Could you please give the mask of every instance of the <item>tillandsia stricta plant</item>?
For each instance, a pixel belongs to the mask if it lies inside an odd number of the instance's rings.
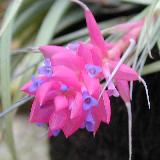
[[[83,14],[79,13],[81,8],[73,8],[74,4],[72,4],[68,1],[60,0],[54,1],[50,0],[42,1],[37,1],[13,0],[13,7],[7,9],[6,19],[0,30],[0,81],[2,93],[1,94],[2,110],[5,109],[0,114],[0,118],[7,115],[6,120],[4,122],[5,127],[6,139],[13,157],[13,159],[17,159],[15,152],[11,129],[12,118],[8,116],[7,113],[23,104],[29,100],[34,99],[30,117],[30,121],[40,126],[46,126],[48,129],[49,136],[57,136],[59,132],[63,132],[67,138],[74,133],[80,128],[85,128],[96,136],[101,121],[109,125],[110,121],[112,108],[110,105],[111,96],[122,98],[126,105],[128,113],[129,152],[131,160],[132,144],[132,134],[131,136],[132,123],[131,104],[130,106],[131,97],[129,92],[133,92],[129,83],[136,80],[140,80],[147,87],[144,81],[139,75],[147,74],[159,71],[159,62],[144,66],[149,50],[153,47],[158,42],[160,35],[159,29],[160,25],[159,11],[160,3],[158,0],[153,0],[140,14],[136,12],[134,15],[130,14],[130,16],[118,15],[116,19],[104,20],[98,24],[105,30],[101,31],[88,7],[80,1],[74,1],[81,5],[84,10],[87,26],[89,33],[89,40],[84,41],[88,35],[86,28],[75,31],[68,33],[75,24],[79,23],[83,18]],[[139,3],[143,0],[120,0],[119,3],[115,0],[115,10],[122,6],[129,5],[122,2],[127,1],[135,3]],[[106,1],[107,5],[102,7],[101,1],[96,0],[95,2],[102,8],[106,16],[106,7],[108,16],[108,5],[113,6],[113,1]],[[32,80],[21,89],[30,95],[18,100],[23,96],[19,89],[28,79]],[[29,45],[38,46],[15,50],[10,55],[11,37],[13,42],[12,45],[15,48],[21,48]],[[41,52],[44,57],[44,64],[38,68],[38,74],[34,75],[42,56],[34,52]],[[99,8],[91,5],[97,17],[102,13],[97,12]],[[49,43],[59,45],[70,43],[65,46],[44,45]],[[94,2],[91,0],[86,0],[85,2]],[[108,34],[112,34],[104,40]],[[10,83],[12,88],[10,94]],[[69,43],[74,40],[77,42]],[[14,105],[10,104],[17,101]],[[70,11],[68,9],[69,5]]]
[[[108,124],[110,123],[111,114],[110,97],[112,96],[116,97],[120,96],[123,100],[125,102],[128,113],[128,124],[129,146],[129,159],[131,160],[132,148],[132,117],[130,101],[130,97],[129,82],[139,80],[144,84],[150,109],[150,105],[147,87],[143,79],[139,75],[138,73],[124,63],[127,58],[134,52],[137,40],[144,23],[143,20],[132,23],[124,24],[118,27],[123,30],[127,29],[125,35],[116,43],[106,42],[103,37],[92,13],[88,7],[85,4],[78,0],[70,0],[80,5],[84,10],[85,17],[90,39],[88,42],[81,41],[70,43],[65,46],[48,45],[40,46],[39,50],[45,58],[44,63],[38,70],[38,76],[33,75],[32,80],[23,86],[22,90],[30,96],[34,96],[34,100],[29,118],[30,122],[35,123],[39,126],[48,126],[48,133],[49,137],[58,135],[62,130],[67,138],[78,130],[86,128],[87,132],[91,132],[95,135],[99,127],[101,122]],[[102,79],[106,81],[106,84],[101,83]]]

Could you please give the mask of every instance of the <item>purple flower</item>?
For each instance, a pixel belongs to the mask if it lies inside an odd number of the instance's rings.
[[[94,97],[90,96],[88,92],[86,91],[85,90],[82,94],[83,98],[83,109],[86,110],[87,110],[93,107],[98,105],[98,102]]]
[[[50,59],[45,59],[44,64],[43,66],[38,69],[39,74],[45,75],[50,77],[51,76],[52,76],[53,71],[52,70],[51,63]]]
[[[95,123],[92,115],[91,112],[89,112],[86,118],[86,128],[88,132],[93,132],[94,130],[94,125]]]
[[[58,136],[60,132],[60,130],[58,128],[56,131],[55,129],[52,133],[53,136]]]
[[[45,125],[45,123],[36,123],[36,125],[40,127],[44,127]]]
[[[96,77],[101,71],[102,73],[102,68],[96,65],[88,64],[86,64],[85,67],[88,72],[89,76],[92,78]]]
[[[77,50],[80,44],[78,43],[80,42],[74,42],[70,43],[65,47],[74,51],[78,51]]]
[[[62,84],[60,88],[60,89],[62,92],[66,92],[68,90],[68,86],[64,84]]]
[[[31,92],[35,92],[40,85],[42,84],[42,80],[38,79],[37,80],[35,76],[32,76],[32,84],[29,88],[30,93]]]

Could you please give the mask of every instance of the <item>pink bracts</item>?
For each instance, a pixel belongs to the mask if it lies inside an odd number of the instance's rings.
[[[130,44],[129,40],[133,38],[136,42],[142,23],[137,22],[137,25],[132,26],[131,30],[127,32],[125,36],[115,45],[109,43],[105,41],[95,20],[91,12],[88,8],[83,6],[84,8],[85,16],[90,38],[89,43],[81,42],[71,43],[64,47],[52,45],[48,46],[40,46],[39,49],[45,58],[43,66],[38,69],[39,76],[33,76],[31,81],[26,84],[22,87],[22,91],[33,97],[35,96],[30,115],[30,121],[39,125],[44,125],[48,126],[49,136],[57,136],[61,130],[63,131],[66,137],[70,136],[80,128],[85,128],[90,132],[96,133],[99,127],[101,122],[109,124],[111,116],[110,96],[118,97],[120,95],[125,102],[130,102],[128,81],[138,80],[139,78],[138,74],[131,68],[124,64],[119,67],[114,76],[108,83],[108,88],[103,92],[103,84],[100,83],[102,79],[108,80],[120,60],[121,56],[129,45]]]

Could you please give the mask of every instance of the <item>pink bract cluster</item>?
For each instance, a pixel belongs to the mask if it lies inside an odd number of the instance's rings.
[[[90,38],[90,42],[81,42],[71,43],[64,47],[61,46],[49,45],[39,47],[39,49],[45,58],[43,66],[38,69],[39,75],[38,77],[33,76],[31,81],[26,84],[22,87],[22,91],[23,91],[31,96],[35,96],[30,115],[30,121],[39,125],[44,125],[48,126],[49,136],[57,136],[61,130],[63,131],[66,137],[70,136],[80,128],[86,128],[88,132],[93,132],[94,135],[102,122],[109,124],[111,116],[110,96],[118,97],[120,95],[122,99],[126,102],[130,101],[128,81],[133,81],[138,79],[138,74],[132,69],[123,63],[108,86],[108,87],[100,98],[100,93],[102,92],[103,86],[100,82],[106,78],[107,81],[119,60],[122,54],[129,45],[129,40],[132,38],[136,40],[138,36],[143,23],[135,22],[132,24],[127,24],[129,28],[124,37],[122,37],[116,44],[112,44],[105,41],[95,20],[90,10],[86,8],[85,12],[85,16]]]

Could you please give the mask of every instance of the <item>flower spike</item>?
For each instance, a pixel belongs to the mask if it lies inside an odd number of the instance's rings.
[[[85,4],[78,0],[70,0],[78,4],[84,9],[85,13],[85,17],[87,25],[87,26],[89,33],[91,41],[94,45],[99,47],[103,53],[104,55],[107,51],[107,47],[108,48],[107,44],[104,39],[102,35],[99,27],[91,11],[90,10]]]

